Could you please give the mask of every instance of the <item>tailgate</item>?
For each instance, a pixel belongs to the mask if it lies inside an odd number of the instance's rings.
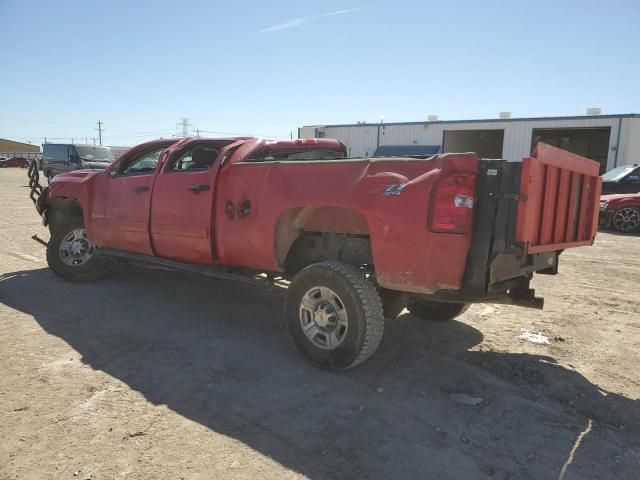
[[[519,199],[517,213],[516,240],[523,243],[525,250],[530,253],[545,252],[592,244],[597,230],[599,200],[601,189],[601,179],[599,175],[600,163],[543,143],[538,143],[532,157],[523,159]]]

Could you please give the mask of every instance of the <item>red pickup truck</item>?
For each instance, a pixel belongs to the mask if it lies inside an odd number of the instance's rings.
[[[593,243],[597,227],[600,186],[599,163],[541,143],[534,154],[520,162],[480,159],[475,153],[446,154],[425,158],[345,158],[345,146],[334,139],[312,139],[273,142],[255,138],[155,140],[133,148],[104,170],[79,170],[59,175],[44,190],[38,183],[38,169],[30,168],[31,196],[52,234],[47,246],[47,263],[56,274],[71,281],[94,280],[106,274],[113,260],[130,261],[263,285],[290,279],[285,302],[286,324],[296,344],[314,365],[337,369],[353,367],[370,357],[381,341],[385,318],[395,318],[406,306],[415,316],[442,321],[456,317],[474,302],[506,303],[541,309],[543,302],[529,286],[533,273],[557,274],[559,255],[564,249]]]

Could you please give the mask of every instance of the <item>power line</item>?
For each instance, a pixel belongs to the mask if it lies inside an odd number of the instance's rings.
[[[200,132],[216,134],[218,135],[239,136],[259,137],[266,138],[275,138],[288,139],[289,137],[288,135],[282,136],[284,135],[272,135],[252,133],[242,133],[232,132],[210,131],[199,129]]]
[[[43,120],[37,119],[39,120],[22,119],[2,117],[1,116],[0,121],[20,122],[29,123],[37,123],[60,124],[95,124],[91,121],[69,121],[47,120]]]
[[[106,138],[127,137],[142,136],[160,134],[169,134],[174,133],[170,130],[156,130],[152,131],[139,132],[123,133],[118,133],[110,135],[105,135],[102,137]]]

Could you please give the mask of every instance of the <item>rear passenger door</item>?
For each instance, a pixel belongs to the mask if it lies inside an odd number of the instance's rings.
[[[220,147],[214,143],[188,144],[184,149],[173,152],[162,171],[156,178],[153,193],[150,224],[151,237],[154,251],[157,256],[180,261],[199,264],[213,264],[213,209],[215,181],[219,165]]]

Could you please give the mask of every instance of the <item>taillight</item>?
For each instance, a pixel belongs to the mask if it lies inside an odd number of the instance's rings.
[[[436,183],[432,191],[429,214],[429,229],[434,232],[449,233],[469,233],[473,225],[473,215],[476,191],[476,175],[472,173],[463,173],[444,177]]]

